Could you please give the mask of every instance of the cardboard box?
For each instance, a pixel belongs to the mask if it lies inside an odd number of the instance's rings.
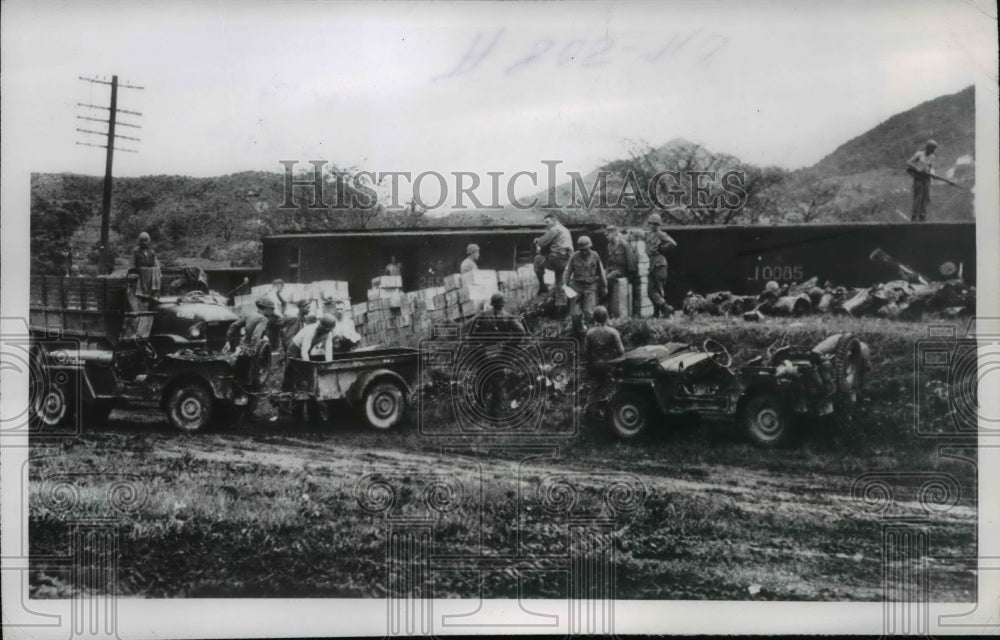
[[[462,281],[465,286],[484,286],[491,287],[495,289],[498,283],[497,272],[493,270],[485,270],[482,269],[461,274]]]
[[[462,280],[460,274],[452,274],[444,277],[443,282],[444,287],[446,291],[451,291],[459,289],[462,285]]]

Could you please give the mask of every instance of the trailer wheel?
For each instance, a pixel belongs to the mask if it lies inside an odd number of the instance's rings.
[[[388,430],[401,422],[405,414],[407,406],[407,401],[405,392],[397,382],[386,381],[374,384],[366,390],[363,401],[363,408],[366,421],[373,427],[380,430]]]
[[[745,432],[752,441],[757,445],[770,448],[776,447],[787,441],[790,431],[789,416],[785,407],[778,398],[768,393],[758,393],[750,398],[743,407],[741,417]]]
[[[636,438],[646,431],[650,422],[650,406],[648,399],[639,394],[627,391],[618,394],[612,398],[609,409],[611,428],[616,436],[626,440]]]
[[[213,412],[213,397],[201,384],[193,383],[186,383],[178,386],[170,392],[167,402],[167,415],[170,422],[175,428],[188,433],[199,431],[209,423]]]

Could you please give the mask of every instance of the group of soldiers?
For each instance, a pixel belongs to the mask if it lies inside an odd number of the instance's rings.
[[[570,310],[576,328],[581,329],[584,321],[591,322],[600,301],[610,295],[609,287],[620,278],[626,278],[632,289],[632,314],[638,316],[642,304],[641,279],[636,253],[628,241],[627,232],[609,224],[604,231],[607,241],[607,267],[594,249],[591,238],[585,235],[578,237],[574,252],[571,232],[552,214],[545,215],[546,232],[534,241],[536,255],[533,262],[539,285],[538,295],[549,294],[549,288],[545,281],[545,270],[554,271],[555,283],[552,294],[557,306],[566,306],[568,297],[564,287],[571,289],[574,294]],[[678,244],[661,228],[662,218],[654,212],[647,220],[648,228],[643,237],[649,261],[647,296],[654,306],[653,317],[669,317],[674,310],[665,300],[665,289],[668,273],[667,252]],[[477,244],[473,243],[466,247],[466,258],[461,262],[460,270],[462,274],[477,270],[481,251]]]
[[[527,338],[528,333],[521,319],[506,311],[503,293],[495,293],[491,298],[489,308],[474,316],[463,328],[463,337],[482,339],[499,339],[482,345],[482,362],[489,363],[488,367],[493,374],[483,388],[484,396],[482,400],[490,417],[494,419],[501,419],[512,406],[511,399],[517,392],[514,372],[507,364],[513,360],[505,357],[505,352]],[[619,331],[607,324],[609,318],[606,307],[596,306],[593,310],[592,319],[594,324],[587,330],[583,342],[583,358],[586,372],[592,381],[591,392],[597,395],[607,382],[608,362],[624,354],[624,347]]]
[[[607,240],[607,269],[599,253],[594,250],[591,238],[585,235],[578,237],[574,252],[571,232],[552,214],[545,215],[546,232],[534,241],[536,255],[533,262],[539,286],[538,295],[552,294],[556,307],[564,307],[569,304],[574,330],[583,336],[583,356],[588,373],[597,380],[603,376],[606,362],[622,355],[625,351],[620,335],[616,329],[608,325],[609,312],[600,302],[609,295],[609,286],[624,277],[632,289],[632,314],[638,316],[642,304],[641,279],[638,259],[625,231],[608,224],[604,230]],[[669,317],[674,311],[665,298],[665,287],[668,273],[667,252],[678,244],[661,228],[662,220],[658,214],[651,214],[647,220],[648,228],[643,237],[649,261],[647,294],[654,307],[654,317]],[[506,310],[506,301],[502,293],[494,293],[488,308],[475,316],[464,326],[463,335],[467,337],[501,337],[515,342],[528,334],[521,320]],[[460,273],[477,271],[481,248],[473,242],[466,247],[466,258],[461,262]],[[551,292],[545,281],[545,270],[554,271],[555,283]],[[574,294],[570,302],[564,287],[568,287]],[[584,331],[585,322],[589,327]]]
[[[570,231],[550,213],[545,218],[548,231],[534,241],[536,252],[534,264],[539,283],[539,295],[549,292],[544,279],[546,269],[555,273],[555,297],[558,304],[565,299],[564,283],[575,293],[571,307],[575,325],[580,326],[580,315],[587,321],[592,320],[599,299],[607,296],[609,282],[625,277],[632,287],[633,315],[637,315],[641,304],[640,276],[637,257],[626,236],[615,225],[608,225],[604,232],[608,241],[607,271],[598,253],[594,252],[592,240],[586,235],[577,238],[577,250],[573,252]],[[666,253],[678,244],[661,228],[662,218],[654,212],[647,220],[648,228],[643,238],[649,261],[647,294],[654,307],[654,317],[669,317],[674,310],[665,300],[665,288],[668,272]]]
[[[253,387],[258,373],[253,365],[264,350],[270,350],[272,355],[283,353],[286,360],[291,358],[322,362],[333,361],[334,354],[351,350],[359,344],[361,339],[352,320],[347,316],[344,302],[339,300],[333,302],[333,310],[318,316],[312,311],[313,301],[301,300],[296,303],[297,313],[292,316],[285,315],[288,305],[281,294],[285,283],[280,279],[274,281],[271,291],[254,302],[256,309],[230,325],[224,350],[244,356],[248,366],[238,367],[237,376],[243,384]]]

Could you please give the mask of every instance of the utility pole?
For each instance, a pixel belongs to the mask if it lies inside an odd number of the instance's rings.
[[[102,79],[79,77],[80,80],[96,84],[111,85],[110,107],[79,103],[78,106],[96,109],[104,109],[109,111],[109,119],[105,120],[77,115],[79,119],[101,122],[107,124],[107,131],[99,131],[77,128],[78,132],[103,136],[107,137],[107,145],[98,145],[77,141],[78,145],[101,147],[106,148],[106,159],[103,189],[100,247],[100,270],[104,273],[108,273],[114,269],[109,250],[109,232],[112,190],[112,177],[114,150],[136,153],[134,149],[115,148],[115,138],[140,141],[139,138],[115,134],[116,124],[141,129],[139,125],[116,121],[119,112],[138,116],[142,113],[117,108],[117,95],[119,87],[142,91],[143,87],[119,83],[117,75],[113,75],[110,82]]]

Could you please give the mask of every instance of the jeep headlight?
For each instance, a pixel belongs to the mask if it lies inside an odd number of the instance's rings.
[[[201,335],[201,330],[200,325],[193,325],[189,330],[189,337],[193,339],[198,339]]]

